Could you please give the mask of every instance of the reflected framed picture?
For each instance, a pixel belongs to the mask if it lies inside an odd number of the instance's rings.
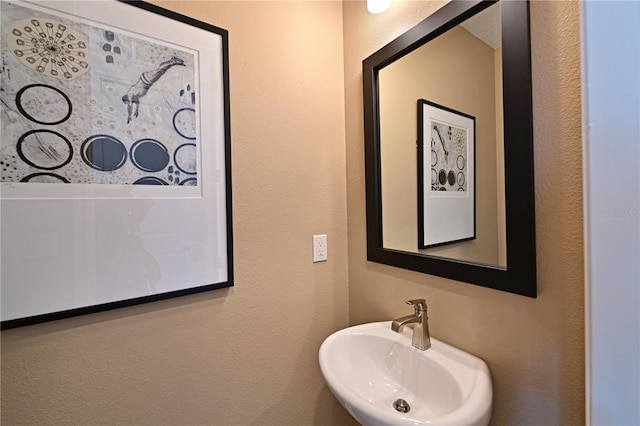
[[[475,117],[423,99],[419,99],[417,105],[418,121],[418,154],[417,158],[418,180],[418,247],[421,249],[473,239],[476,235],[475,202]]]
[[[3,329],[233,286],[228,47],[228,31],[141,1],[0,1],[1,104],[0,167],[1,320]]]

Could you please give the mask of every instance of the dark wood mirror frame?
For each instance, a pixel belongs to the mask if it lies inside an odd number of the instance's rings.
[[[363,61],[367,238],[367,260],[531,297],[536,297],[535,211],[534,188],[532,93],[529,16],[529,1],[503,1],[501,5],[502,33],[505,175],[507,268],[455,260],[391,249],[383,247],[378,72],[383,68],[495,3],[496,1],[476,1],[454,0],[446,5]]]

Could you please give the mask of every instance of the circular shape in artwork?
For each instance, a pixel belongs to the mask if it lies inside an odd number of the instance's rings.
[[[159,178],[152,176],[147,176],[139,179],[134,182],[135,185],[167,185],[169,184],[165,181]]]
[[[179,183],[179,185],[184,186],[197,186],[197,179],[195,178],[188,178]]]
[[[166,147],[159,141],[152,139],[140,139],[131,146],[130,153],[130,157],[133,164],[141,170],[147,172],[157,172],[163,170],[168,164],[170,160],[170,156]]]
[[[431,150],[431,165],[432,167],[436,165],[438,160],[437,153],[433,150]]]
[[[448,190],[444,187],[440,187],[439,190],[440,191],[446,191]]]
[[[69,181],[63,177],[56,174],[50,173],[35,173],[27,176],[21,179],[20,182],[41,183],[69,183]]]
[[[67,120],[71,115],[72,109],[72,105],[68,96],[57,88],[48,85],[38,84],[32,84],[24,87],[17,92],[16,99],[16,104],[19,111],[28,119],[39,124],[48,125],[54,125],[59,124]]]
[[[452,137],[453,141],[453,146],[455,150],[459,151],[463,151],[465,147],[466,143],[466,134],[462,129],[454,128]]]
[[[101,171],[113,171],[118,169],[125,164],[127,157],[127,151],[125,145],[113,136],[99,134],[91,136],[82,143],[81,148],[81,152],[82,158],[86,164],[95,169]]]
[[[454,185],[456,182],[456,177],[454,172],[453,171],[449,171],[447,175],[447,180],[449,185]]]
[[[460,172],[458,172],[457,177],[457,181],[458,185],[462,187],[465,183],[466,179],[464,173]]]
[[[194,108],[184,108],[177,110],[173,117],[173,124],[174,128],[179,135],[186,139],[192,140],[196,140],[196,116]]]
[[[89,69],[90,61],[89,47],[83,35],[69,28],[61,23],[47,18],[37,17],[14,22],[7,33],[7,44],[9,49],[22,64],[42,75],[66,81],[72,80],[83,74]]]
[[[39,169],[48,170],[52,170],[57,169],[67,164],[71,161],[73,153],[73,149],[71,144],[68,139],[59,133],[48,130],[33,130],[26,133],[20,137],[16,145],[17,153],[24,162]]]
[[[456,162],[458,169],[460,170],[464,169],[466,163],[464,158],[462,155],[458,155]]]
[[[441,185],[447,184],[446,183],[447,177],[446,173],[444,169],[441,169],[438,174],[438,180]]]
[[[433,168],[431,168],[431,185],[436,185],[438,182],[438,175],[437,171]]]
[[[192,143],[187,143],[179,146],[174,153],[174,162],[177,168],[182,172],[186,174],[193,175],[197,174],[197,158],[196,145]]]

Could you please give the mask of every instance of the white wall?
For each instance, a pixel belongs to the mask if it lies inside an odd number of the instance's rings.
[[[603,2],[589,1],[582,4],[583,22],[583,60],[584,132],[586,270],[587,276],[586,300],[587,414],[588,425],[635,425],[640,424],[640,124],[640,4],[636,1]]]

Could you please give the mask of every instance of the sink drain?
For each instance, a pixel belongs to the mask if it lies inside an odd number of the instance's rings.
[[[393,407],[394,407],[396,411],[404,413],[406,413],[410,411],[410,407],[408,403],[403,399],[398,399],[393,403]]]

